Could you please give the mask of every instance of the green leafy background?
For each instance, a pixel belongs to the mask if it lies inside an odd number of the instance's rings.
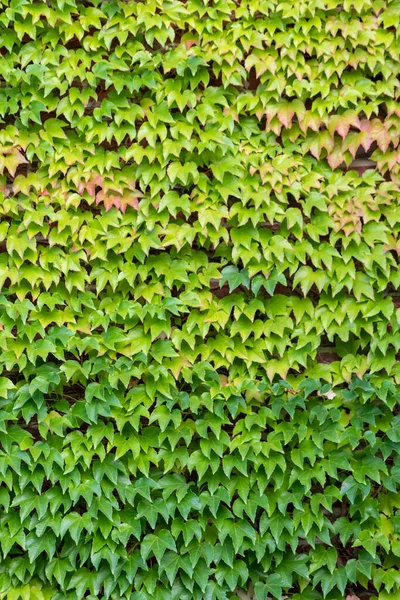
[[[400,270],[400,150],[400,2],[379,0],[151,0],[141,1],[0,0],[0,404],[0,598],[12,600],[118,600],[224,600],[240,598],[310,600],[365,599],[396,600],[400,599]]]

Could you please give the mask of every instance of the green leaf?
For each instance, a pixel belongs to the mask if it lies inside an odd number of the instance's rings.
[[[267,579],[266,583],[257,582],[254,587],[257,600],[266,600],[267,597],[271,596],[275,598],[280,599],[282,595],[281,577],[277,574],[271,574]]]
[[[175,542],[171,534],[168,530],[164,529],[157,532],[157,534],[148,534],[142,539],[140,551],[142,559],[145,560],[153,553],[159,564],[167,549],[168,550],[177,551]]]
[[[15,388],[15,386],[11,380],[5,377],[0,377],[0,397],[5,398],[9,397],[8,396],[8,390]]]
[[[237,288],[242,285],[248,289],[250,284],[250,279],[248,273],[246,269],[239,270],[236,266],[228,266],[221,270],[222,277],[220,281],[220,288],[227,282],[229,286],[229,291],[231,292]]]

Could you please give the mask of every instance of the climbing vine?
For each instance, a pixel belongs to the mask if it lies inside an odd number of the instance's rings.
[[[7,600],[232,600],[242,598],[293,600],[400,600],[400,173],[400,2],[379,0],[89,0],[0,0],[0,598]]]

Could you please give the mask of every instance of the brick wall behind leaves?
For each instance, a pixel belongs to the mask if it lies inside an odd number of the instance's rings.
[[[399,104],[400,2],[379,0],[150,0],[146,1],[0,0],[0,600],[232,600],[240,598],[307,600],[400,600],[400,281]]]

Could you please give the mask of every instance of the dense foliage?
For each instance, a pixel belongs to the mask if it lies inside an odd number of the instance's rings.
[[[400,0],[148,0],[144,1],[0,0],[0,284],[0,550],[0,599],[224,600],[247,597],[301,600],[400,599],[400,269],[400,149]]]

